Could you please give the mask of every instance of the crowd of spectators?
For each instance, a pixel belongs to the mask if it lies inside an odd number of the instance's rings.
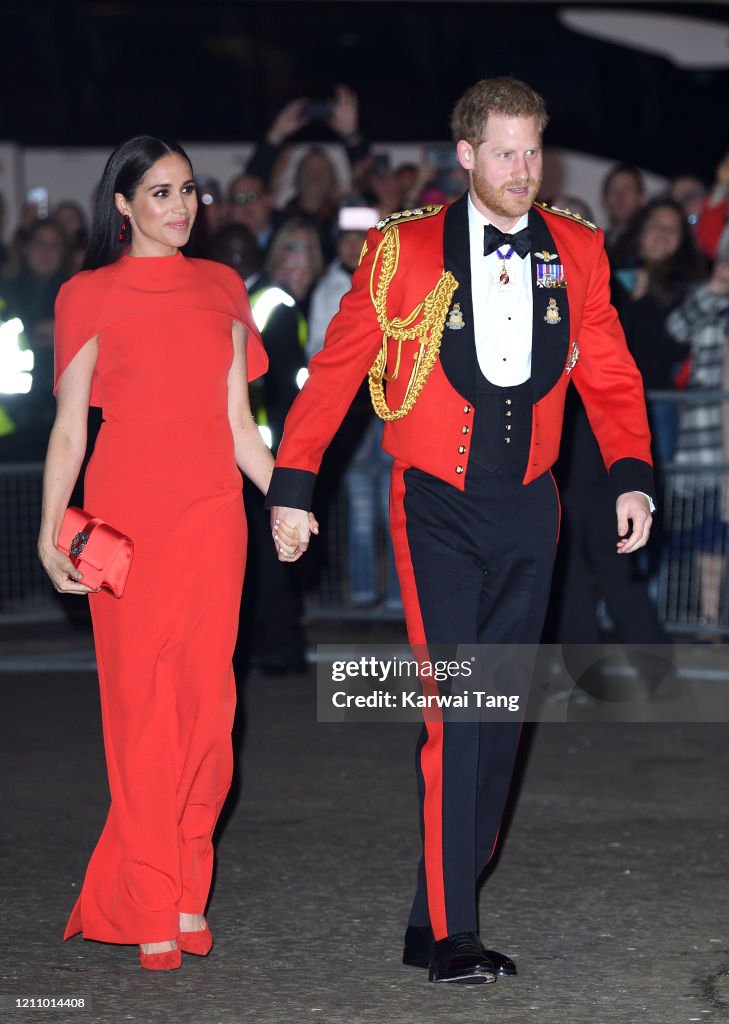
[[[426,146],[421,163],[392,166],[387,154],[376,153],[360,129],[357,95],[340,85],[326,104],[296,98],[281,110],[241,171],[225,187],[210,178],[198,177],[199,213],[188,254],[226,261],[245,278],[273,367],[256,398],[259,419],[275,450],[288,407],[295,396],[309,358],[321,347],[327,326],[349,284],[368,226],[394,211],[427,202],[450,202],[464,192],[467,177],[455,160],[452,145]],[[626,163],[616,164],[604,179],[602,193],[613,296],[648,393],[659,392],[649,403],[656,464],[661,488],[664,467],[697,441],[694,427],[681,424],[680,405],[669,393],[685,387],[722,389],[728,376],[724,358],[729,306],[729,253],[726,226],[729,215],[729,153],[719,162],[714,183],[688,172],[672,179],[664,196],[648,197],[641,169]],[[19,317],[36,362],[31,396],[0,396],[0,460],[41,460],[54,412],[52,397],[53,304],[60,285],[81,267],[88,235],[85,211],[66,200],[49,209],[39,201],[25,203],[14,238],[0,242],[0,318]],[[349,598],[353,604],[398,603],[390,557],[378,567],[372,553],[385,513],[384,492],[376,481],[387,474],[379,464],[378,425],[367,411],[364,395],[351,416],[350,443],[339,448],[342,465],[330,478],[344,482],[350,511]],[[590,210],[578,196],[553,196],[550,201],[590,217]],[[711,438],[711,459],[727,459],[720,425]],[[704,599],[707,622],[718,619],[718,600],[715,595]],[[318,124],[321,142],[301,144],[300,134]],[[722,525],[726,500],[717,505],[716,523]],[[0,226],[6,212],[0,196]]]
[[[555,640],[596,643],[599,631],[594,613],[596,596],[602,598],[619,640],[659,644],[667,641],[654,612],[661,559],[668,549],[684,566],[685,591],[698,590],[697,625],[711,631],[727,620],[726,538],[729,513],[723,465],[729,463],[729,403],[721,396],[729,387],[729,226],[729,153],[718,164],[715,183],[709,189],[696,174],[681,174],[670,181],[664,194],[649,197],[640,168],[624,163],[613,166],[603,180],[602,193],[613,299],[646,389],[658,499],[654,528],[646,553],[629,566],[615,556],[613,535],[595,505],[604,505],[609,497],[597,447],[577,401],[567,411],[570,427],[561,466],[565,517],[557,576],[559,593]],[[568,205],[586,215],[574,198]],[[677,464],[687,467],[684,475],[676,474]]]

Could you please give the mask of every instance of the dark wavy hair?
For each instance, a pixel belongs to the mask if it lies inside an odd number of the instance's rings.
[[[98,189],[88,248],[82,270],[92,270],[115,262],[122,254],[126,244],[117,241],[122,219],[114,202],[115,193],[121,193],[130,202],[144,175],[159,159],[174,153],[185,159],[192,169],[190,160],[183,148],[177,143],[164,141],[155,137],[143,135],[131,138],[115,149],[108,159]]]
[[[682,300],[691,285],[704,279],[707,272],[706,259],[696,243],[686,216],[680,204],[668,196],[658,196],[646,203],[632,218],[624,235],[615,246],[615,266],[635,267],[644,266],[648,273],[648,290],[662,307],[672,308]],[[675,213],[681,230],[679,245],[674,255],[653,263],[645,263],[640,256],[641,234],[655,210],[668,209]]]

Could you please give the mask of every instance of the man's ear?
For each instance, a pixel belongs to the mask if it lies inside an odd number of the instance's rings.
[[[459,162],[464,169],[470,171],[474,169],[475,163],[475,154],[472,145],[466,140],[461,140],[457,141],[456,151]]]

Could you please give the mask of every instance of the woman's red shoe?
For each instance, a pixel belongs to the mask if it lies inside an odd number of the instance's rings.
[[[209,928],[206,923],[205,929],[193,931],[180,931],[177,939],[179,948],[186,953],[201,956],[206,956],[211,951],[213,944],[213,938]]]
[[[141,967],[147,970],[160,971],[174,970],[180,968],[182,960],[181,951],[178,944],[178,948],[166,951],[153,953],[147,953],[143,952],[140,945],[140,963]]]

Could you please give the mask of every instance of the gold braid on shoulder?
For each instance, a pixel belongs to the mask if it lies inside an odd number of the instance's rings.
[[[423,388],[438,358],[445,319],[458,283],[449,270],[444,272],[433,290],[403,319],[397,317],[389,318],[387,312],[387,295],[399,263],[400,247],[399,230],[390,228],[379,246],[373,262],[370,277],[370,294],[383,335],[382,346],[368,374],[370,395],[375,412],[384,421],[400,420],[411,411]],[[398,409],[390,409],[386,401],[383,381],[397,380],[400,370],[403,341],[416,341],[419,347],[413,354],[413,366],[402,403]],[[397,354],[394,368],[388,376],[386,372],[389,338],[397,342]],[[379,279],[374,283],[378,264],[380,268]]]

